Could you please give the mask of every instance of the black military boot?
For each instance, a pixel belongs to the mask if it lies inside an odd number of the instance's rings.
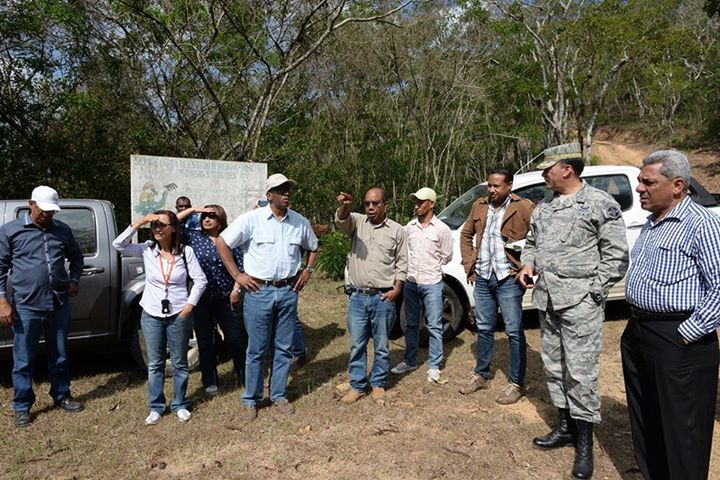
[[[569,409],[565,409],[559,408],[559,422],[557,426],[551,430],[551,432],[545,436],[537,437],[533,439],[533,446],[540,449],[553,449],[562,447],[568,445],[574,445],[576,441],[576,437],[577,433],[575,420],[570,417]]]
[[[573,479],[590,479],[594,470],[593,453],[593,424],[585,421],[577,420],[577,437],[575,457],[572,473]]]

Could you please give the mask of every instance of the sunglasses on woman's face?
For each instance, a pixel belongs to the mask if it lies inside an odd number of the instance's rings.
[[[203,220],[207,218],[212,219],[216,219],[218,218],[216,213],[210,212],[206,213],[201,214],[201,219],[203,219]]]
[[[161,230],[166,228],[170,226],[171,225],[158,221],[153,221],[151,224],[151,229],[156,230]]]

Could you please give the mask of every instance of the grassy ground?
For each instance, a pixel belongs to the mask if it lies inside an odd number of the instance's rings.
[[[143,376],[131,372],[123,360],[87,354],[72,355],[73,395],[86,403],[86,410],[76,415],[51,409],[46,375],[36,385],[35,421],[27,430],[13,428],[8,364],[1,364],[3,384],[0,394],[0,478],[147,478],[158,479],[181,478],[279,478],[288,479],[373,478],[414,479],[452,478],[511,479],[568,479],[574,450],[567,448],[549,453],[531,449],[531,437],[545,433],[556,417],[543,384],[537,324],[531,321],[528,330],[528,396],[515,405],[503,407],[493,401],[506,382],[507,340],[503,333],[497,335],[495,358],[497,369],[490,389],[465,398],[457,393],[458,386],[467,379],[473,368],[474,336],[466,331],[446,346],[445,385],[428,384],[423,367],[406,376],[392,378],[387,406],[379,407],[366,398],[351,407],[336,402],[335,387],[346,382],[349,339],[344,324],[346,300],[335,283],[316,281],[303,293],[300,305],[301,317],[305,324],[311,363],[291,379],[288,390],[298,412],[289,418],[269,408],[260,409],[258,420],[247,425],[240,420],[240,390],[234,388],[230,362],[221,365],[222,395],[210,400],[203,398],[198,372],[191,375],[189,390],[193,407],[193,419],[185,425],[169,414],[153,427],[145,427],[146,387]],[[603,423],[596,430],[596,479],[640,479],[634,464],[626,411],[618,347],[626,313],[623,305],[613,305],[608,312],[602,365]],[[402,338],[391,343],[392,364],[402,357]],[[711,478],[718,478],[719,465],[716,453],[713,457]]]

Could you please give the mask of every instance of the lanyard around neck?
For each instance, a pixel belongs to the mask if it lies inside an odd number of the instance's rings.
[[[166,295],[168,291],[168,287],[175,261],[175,254],[172,255],[172,259],[170,263],[170,267],[167,276],[165,274],[162,260],[163,257],[162,252],[159,256],[159,261],[162,278],[165,285],[165,289]]]

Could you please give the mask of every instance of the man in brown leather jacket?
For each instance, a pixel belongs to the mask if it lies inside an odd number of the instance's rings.
[[[508,384],[496,399],[497,403],[508,404],[517,402],[523,395],[526,364],[526,343],[522,321],[522,300],[525,290],[516,281],[517,274],[521,266],[520,259],[521,242],[526,238],[534,205],[530,200],[512,194],[513,173],[505,168],[498,168],[491,171],[488,177],[488,197],[481,198],[475,202],[461,232],[460,241],[462,260],[469,284],[475,283],[474,293],[477,331],[477,358],[474,373],[469,383],[460,389],[460,393],[468,394],[487,387],[491,376],[490,372],[498,305],[502,313],[510,348],[510,359],[507,374]]]

